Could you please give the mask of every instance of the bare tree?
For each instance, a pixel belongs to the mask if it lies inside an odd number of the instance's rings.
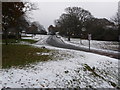
[[[65,9],[66,13],[70,14],[72,17],[73,15],[77,17],[82,24],[84,24],[85,20],[86,22],[87,20],[92,18],[93,17],[90,12],[80,7],[69,7]]]
[[[80,34],[82,30],[81,30],[84,25],[85,22],[90,19],[93,18],[93,17],[89,11],[85,10],[80,7],[69,7],[65,9],[65,12],[67,13],[63,13],[58,20],[55,21],[56,26],[60,28],[61,28],[59,32],[66,35],[67,33],[68,37],[68,40],[70,40],[70,36],[72,35],[76,35],[76,36],[80,35]]]
[[[120,17],[117,11],[116,15],[111,18],[111,21],[114,22],[115,25],[118,25],[120,22]]]
[[[118,3],[118,11],[115,15],[115,17],[114,15],[111,19],[111,22],[112,20],[115,24],[116,25],[120,28],[120,0]],[[120,29],[119,28],[119,30],[120,30]]]

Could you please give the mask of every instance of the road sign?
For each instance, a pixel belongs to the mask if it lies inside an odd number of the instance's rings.
[[[88,34],[88,40],[89,40],[93,39],[91,38],[91,34]]]

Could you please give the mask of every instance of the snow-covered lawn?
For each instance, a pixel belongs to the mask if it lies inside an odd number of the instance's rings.
[[[104,56],[78,51],[63,49],[46,46],[46,48],[57,50],[60,53],[55,56],[57,57],[56,60],[45,62],[40,62],[35,65],[30,66],[32,67],[21,68],[23,69],[18,68],[4,69],[0,70],[1,74],[2,77],[0,78],[2,82],[2,86],[1,87],[21,88],[43,88],[47,87],[52,88],[58,88],[75,87],[79,87],[83,88],[85,87],[104,88],[112,88],[117,85],[118,81],[118,60]],[[39,48],[39,44],[34,46],[38,46]]]
[[[49,37],[49,35],[35,35],[32,37],[32,34],[26,34],[26,35],[24,35],[24,37],[22,37],[22,39],[31,39],[31,40],[39,41],[39,45],[43,45],[46,44],[46,40]],[[20,44],[30,44],[31,43],[25,42],[25,41],[21,41]],[[26,37],[25,36],[26,36]],[[37,43],[36,44],[37,44]]]
[[[1,84],[0,88],[4,87],[17,88],[62,88],[71,87],[71,88],[75,87],[86,88],[84,87],[93,88],[112,88],[118,85],[118,60],[116,59],[105,56],[95,54],[81,51],[78,51],[66,49],[57,48],[47,45],[45,42],[48,36],[38,36],[37,34],[36,39],[38,39],[39,37],[40,41],[39,42],[33,45],[34,46],[39,47],[44,46],[49,49],[54,50],[58,51],[57,52],[55,56],[56,57],[54,60],[45,62],[40,62],[36,64],[32,64],[31,67],[17,68],[4,69],[0,70],[0,86]]]
[[[109,50],[114,51],[118,51],[119,46],[119,42],[111,41],[103,41],[91,40],[90,43],[91,48],[98,49]],[[79,46],[84,47],[89,47],[89,41],[87,40],[81,40],[82,43],[80,43],[80,39],[71,38],[71,41],[68,41],[67,38],[60,37],[67,43],[68,43]]]
[[[26,36],[31,36],[31,37],[22,37],[22,39],[28,39],[39,40],[42,41],[40,40],[45,40],[50,36],[48,35],[35,35],[32,37],[32,35],[30,34],[26,34]]]

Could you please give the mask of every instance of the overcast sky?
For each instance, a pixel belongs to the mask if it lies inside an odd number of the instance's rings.
[[[74,2],[39,2],[35,2],[37,6],[40,9],[33,11],[31,11],[33,12],[28,15],[32,18],[31,21],[37,21],[47,29],[51,24],[54,25],[54,20],[58,19],[61,14],[63,13],[65,8],[70,6],[71,7],[76,6],[84,8],[85,10],[89,10],[94,17],[101,18],[105,18],[109,19],[113,16],[114,16],[118,9],[118,2],[114,1],[116,2],[87,2],[89,1],[83,2],[75,2],[76,1],[74,0]]]

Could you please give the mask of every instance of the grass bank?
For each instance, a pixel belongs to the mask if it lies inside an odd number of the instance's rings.
[[[52,59],[53,56],[48,54],[51,53],[49,52],[53,52],[52,51],[45,48],[44,49],[40,48],[38,48],[27,45],[12,44],[6,45],[3,44],[2,49],[2,67],[5,68],[9,68],[13,66],[21,66],[28,65],[32,63],[35,63],[41,61],[47,61],[51,59]],[[43,54],[43,53],[47,53],[47,54]]]
[[[28,42],[28,43],[32,44],[37,42],[37,40],[29,39],[21,39],[20,41]]]

